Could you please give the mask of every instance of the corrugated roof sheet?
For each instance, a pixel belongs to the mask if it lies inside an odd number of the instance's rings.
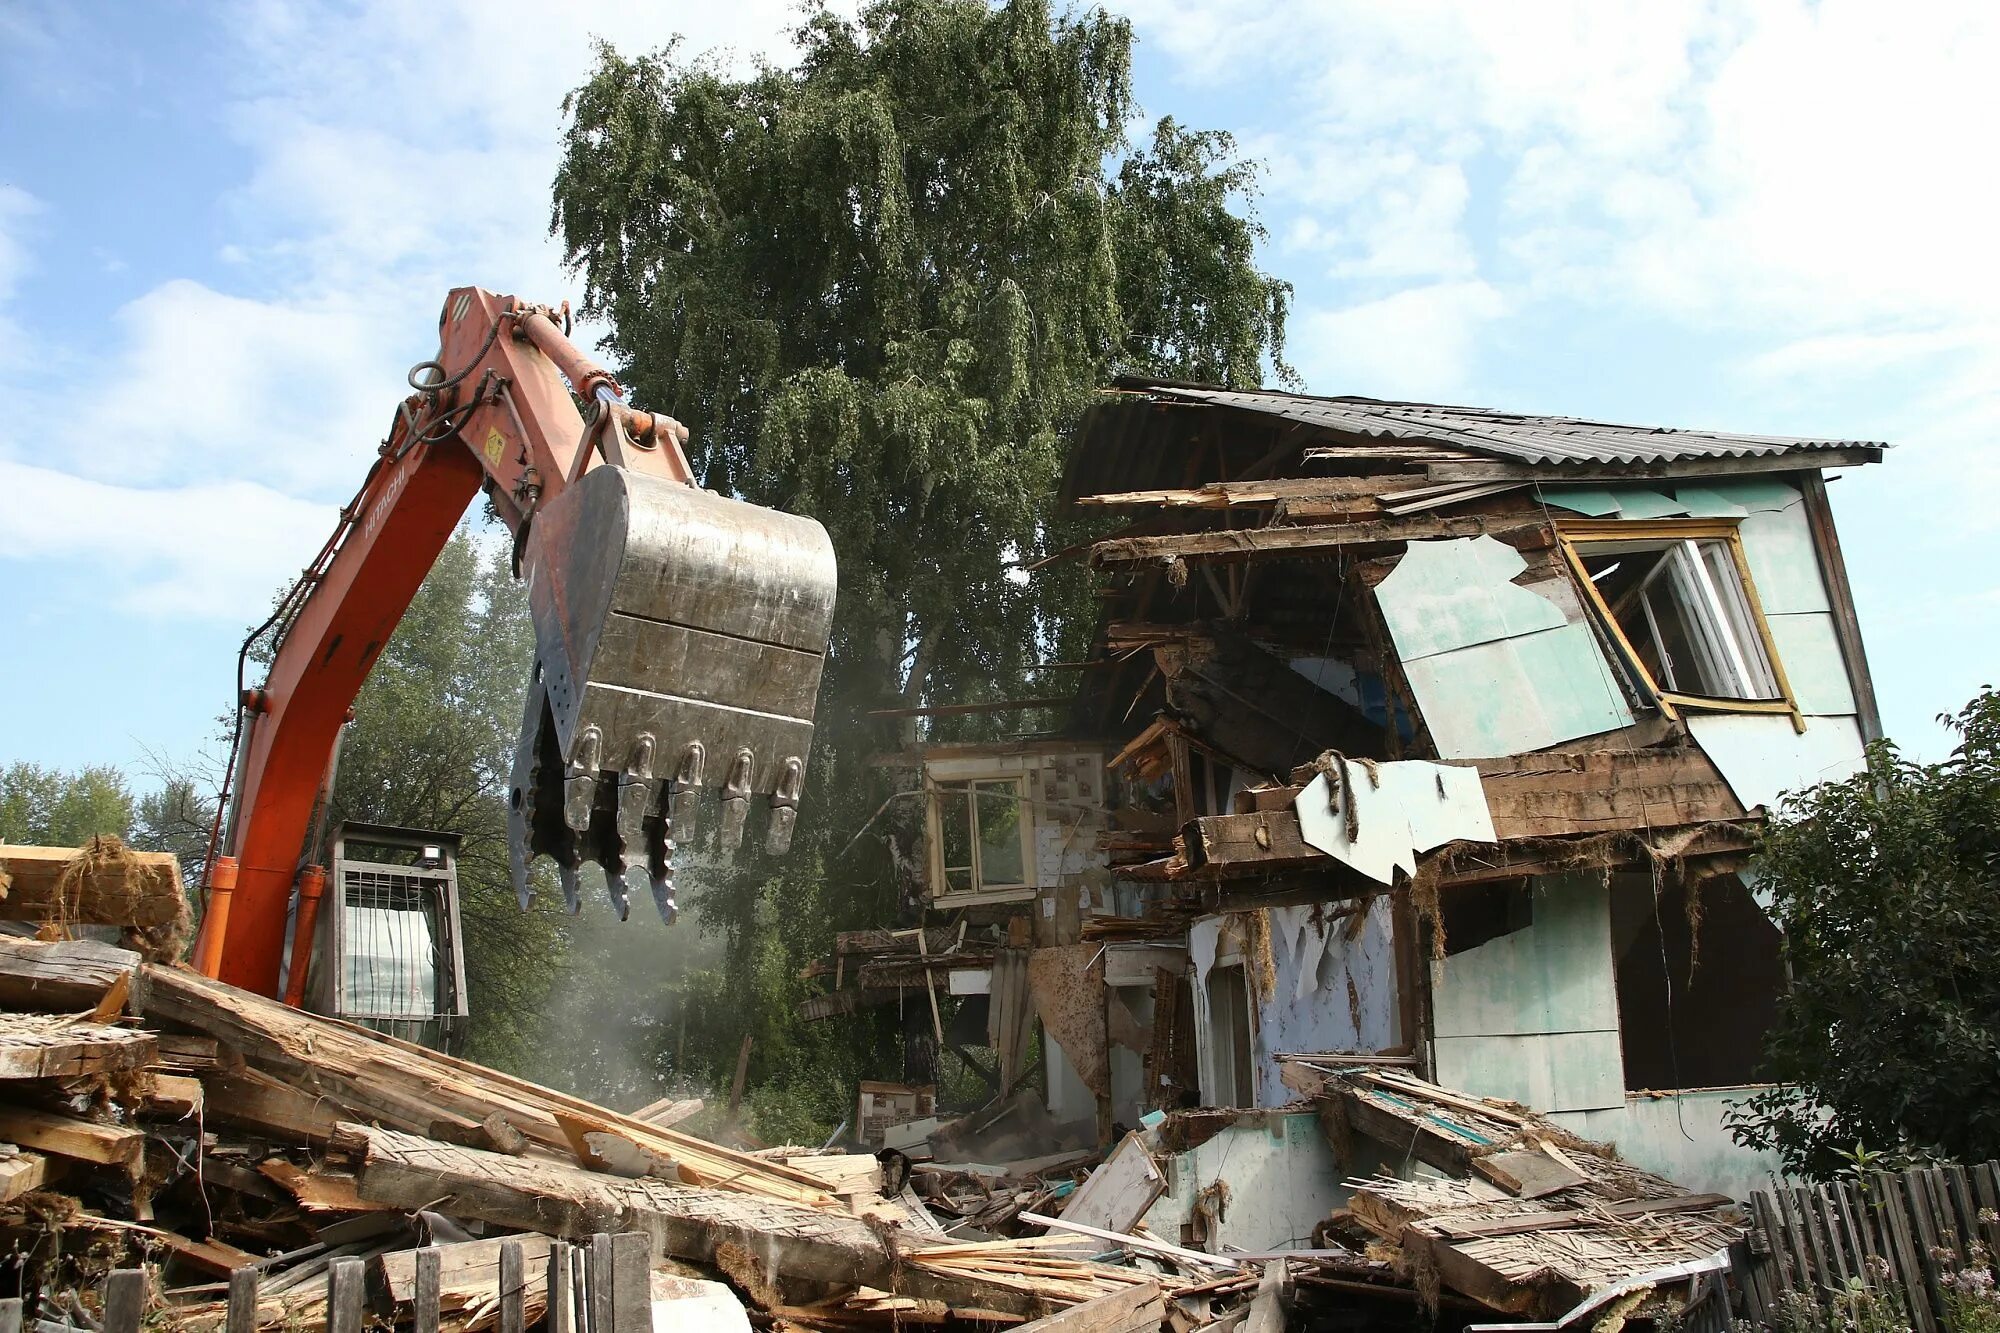
[[[1354,435],[1478,452],[1534,464],[1597,463],[1630,464],[1773,455],[1821,450],[1882,449],[1888,446],[1874,441],[1799,438],[1618,425],[1565,417],[1521,414],[1482,408],[1386,401],[1355,397],[1317,397],[1269,391],[1242,391],[1126,378],[1119,387],[1254,412]]]

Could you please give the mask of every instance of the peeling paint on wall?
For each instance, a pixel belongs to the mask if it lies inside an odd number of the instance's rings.
[[[1256,1106],[1282,1107],[1296,1096],[1281,1082],[1277,1053],[1383,1050],[1401,1042],[1391,899],[1385,895],[1369,900],[1359,919],[1336,915],[1335,904],[1266,909],[1275,973],[1270,993],[1253,995]],[[1189,931],[1189,956],[1193,967],[1198,1051],[1205,1084],[1213,1081],[1214,1041],[1207,998],[1207,975],[1220,959],[1226,961],[1241,951],[1224,933],[1232,929],[1230,917],[1218,916],[1196,921]]]

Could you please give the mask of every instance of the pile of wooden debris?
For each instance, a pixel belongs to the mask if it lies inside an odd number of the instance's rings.
[[[1260,1269],[1236,1259],[1152,1253],[1074,1232],[990,1239],[950,1235],[901,1178],[888,1190],[874,1154],[734,1149],[354,1025],[319,1017],[100,940],[0,936],[0,1142],[0,1227],[16,1261],[0,1269],[0,1298],[19,1293],[29,1319],[85,1330],[105,1273],[145,1265],[152,1305],[167,1326],[222,1327],[233,1275],[256,1270],[259,1325],[324,1327],[348,1258],[366,1261],[368,1313],[383,1323],[413,1322],[418,1253],[437,1248],[444,1328],[507,1327],[491,1295],[497,1270],[526,1276],[525,1319],[540,1319],[552,1242],[642,1232],[655,1271],[723,1283],[754,1327],[843,1329],[1027,1323],[1056,1315],[1092,1330],[1202,1326],[1258,1297]],[[669,1121],[684,1107],[646,1108]]]

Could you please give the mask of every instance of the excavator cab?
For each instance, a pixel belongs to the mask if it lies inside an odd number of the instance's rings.
[[[598,861],[621,917],[634,893],[649,892],[666,920],[675,918],[672,852],[700,834],[704,790],[720,796],[714,836],[722,850],[735,851],[743,838],[753,800],[770,808],[761,842],[770,855],[785,853],[792,837],[812,735],[814,705],[830,632],[836,585],[835,553],[823,527],[811,519],[749,504],[651,473],[610,465],[591,467],[537,512],[521,562],[538,644],[509,795],[514,886],[525,907],[531,896],[528,865],[537,854],[553,857],[570,910],[577,909],[581,863]]]

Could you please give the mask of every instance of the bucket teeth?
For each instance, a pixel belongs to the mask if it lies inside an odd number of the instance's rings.
[[[576,746],[575,756],[565,770],[563,820],[572,829],[581,834],[590,828],[592,807],[595,803],[602,739],[598,728],[586,728]]]
[[[703,778],[705,747],[698,742],[692,742],[686,747],[673,780],[673,792],[669,814],[678,838],[684,842],[691,840],[695,835]]]
[[[558,877],[567,910],[573,915],[581,912],[581,897],[579,877],[579,865],[567,862],[558,862]]]
[[[740,847],[747,816],[755,760],[752,752],[746,748],[737,753],[721,797],[722,810],[719,829],[719,847],[725,852],[733,853]]]
[[[765,844],[767,854],[780,857],[789,851],[794,831],[802,787],[802,760],[795,756],[787,759],[777,787],[771,799],[771,814]]]
[[[674,826],[672,819],[662,819],[651,827],[649,835],[649,853],[650,887],[657,908],[664,922],[669,925],[675,924],[679,911],[675,893],[672,859],[675,844],[673,836]]]

